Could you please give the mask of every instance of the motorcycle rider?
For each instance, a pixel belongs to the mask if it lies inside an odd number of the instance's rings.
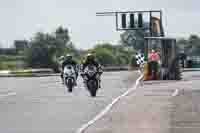
[[[68,54],[67,54],[64,61],[62,62],[61,67],[61,75],[62,83],[65,81],[63,81],[64,67],[67,65],[72,65],[75,71],[76,75],[75,85],[77,85],[77,82],[76,81],[78,77],[77,63],[75,60],[74,61],[72,55]]]
[[[97,69],[98,73],[99,71],[99,73],[101,77],[102,71],[100,71],[101,67],[100,63],[96,60],[94,55],[92,53],[88,53],[85,59],[85,61],[83,61],[82,66],[82,70],[80,71],[84,72],[85,68],[90,65],[94,65]],[[99,77],[99,88],[101,88],[100,84],[101,80]],[[83,77],[83,74],[82,75]]]
[[[63,61],[64,63],[65,57],[66,56],[60,56],[57,61],[59,66],[58,66],[61,73],[62,69],[61,71],[62,66],[61,68]]]

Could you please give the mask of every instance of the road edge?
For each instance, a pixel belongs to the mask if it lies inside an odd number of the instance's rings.
[[[124,97],[131,93],[132,91],[136,90],[138,85],[139,85],[140,81],[143,77],[143,74],[139,71],[138,71],[140,74],[139,78],[137,79],[133,86],[133,87],[130,88],[125,92],[121,95],[116,98],[109,104],[98,114],[92,119],[85,124],[82,125],[81,128],[80,128],[75,132],[78,133],[83,133],[92,125],[97,121],[101,119],[104,115],[106,115],[111,108]]]

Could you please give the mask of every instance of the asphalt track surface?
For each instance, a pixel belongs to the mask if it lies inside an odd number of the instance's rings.
[[[200,72],[194,71],[196,72],[187,72],[183,73],[183,80],[179,81],[146,81],[142,83],[138,87],[134,92],[129,95],[125,97],[119,102],[100,120],[95,123],[87,129],[84,133],[200,133],[200,102]]]
[[[104,72],[102,79],[102,88],[98,92],[96,98],[92,98],[84,87],[81,78],[78,79],[78,86],[74,88],[73,93],[65,93],[63,84],[61,84],[60,77],[56,76],[47,77],[17,78],[0,78],[0,132],[5,133],[74,133],[82,124],[86,123],[99,113],[102,109],[106,107],[112,100],[126,91],[134,84],[135,80],[139,77],[139,73],[133,72],[124,71],[122,72]]]

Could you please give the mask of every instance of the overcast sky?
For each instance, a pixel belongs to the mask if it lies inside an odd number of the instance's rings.
[[[178,37],[183,36],[187,36],[192,33],[200,34],[200,12],[199,4],[200,6],[200,1],[196,0],[97,0],[30,0],[0,0],[0,14],[1,18],[0,29],[0,42],[6,45],[11,45],[15,39],[30,39],[35,33],[39,31],[46,32],[50,32],[54,31],[57,27],[61,25],[68,28],[70,32],[70,35],[72,40],[78,48],[88,48],[92,47],[95,43],[102,42],[111,42],[116,44],[119,40],[120,32],[115,31],[115,21],[114,17],[96,17],[95,14],[96,12],[107,11],[115,11],[138,10],[161,9],[164,11],[164,24],[165,32],[170,36],[176,36]]]

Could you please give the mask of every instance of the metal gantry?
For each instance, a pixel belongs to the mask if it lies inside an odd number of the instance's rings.
[[[162,11],[160,10],[147,10],[145,11],[125,11],[107,12],[98,12],[97,11],[96,16],[115,16],[116,22],[116,29],[117,31],[126,30],[149,30],[150,34],[150,36],[154,36],[153,35],[152,27],[153,25],[152,18],[155,16],[152,14],[158,14],[158,16],[156,16],[159,20],[161,32],[162,32],[160,36],[164,36],[164,32],[162,26]],[[143,17],[144,14],[146,14],[148,18],[147,22],[144,22]],[[127,17],[125,16],[129,16],[129,23],[127,27]],[[121,26],[120,23],[120,15],[121,17]]]

